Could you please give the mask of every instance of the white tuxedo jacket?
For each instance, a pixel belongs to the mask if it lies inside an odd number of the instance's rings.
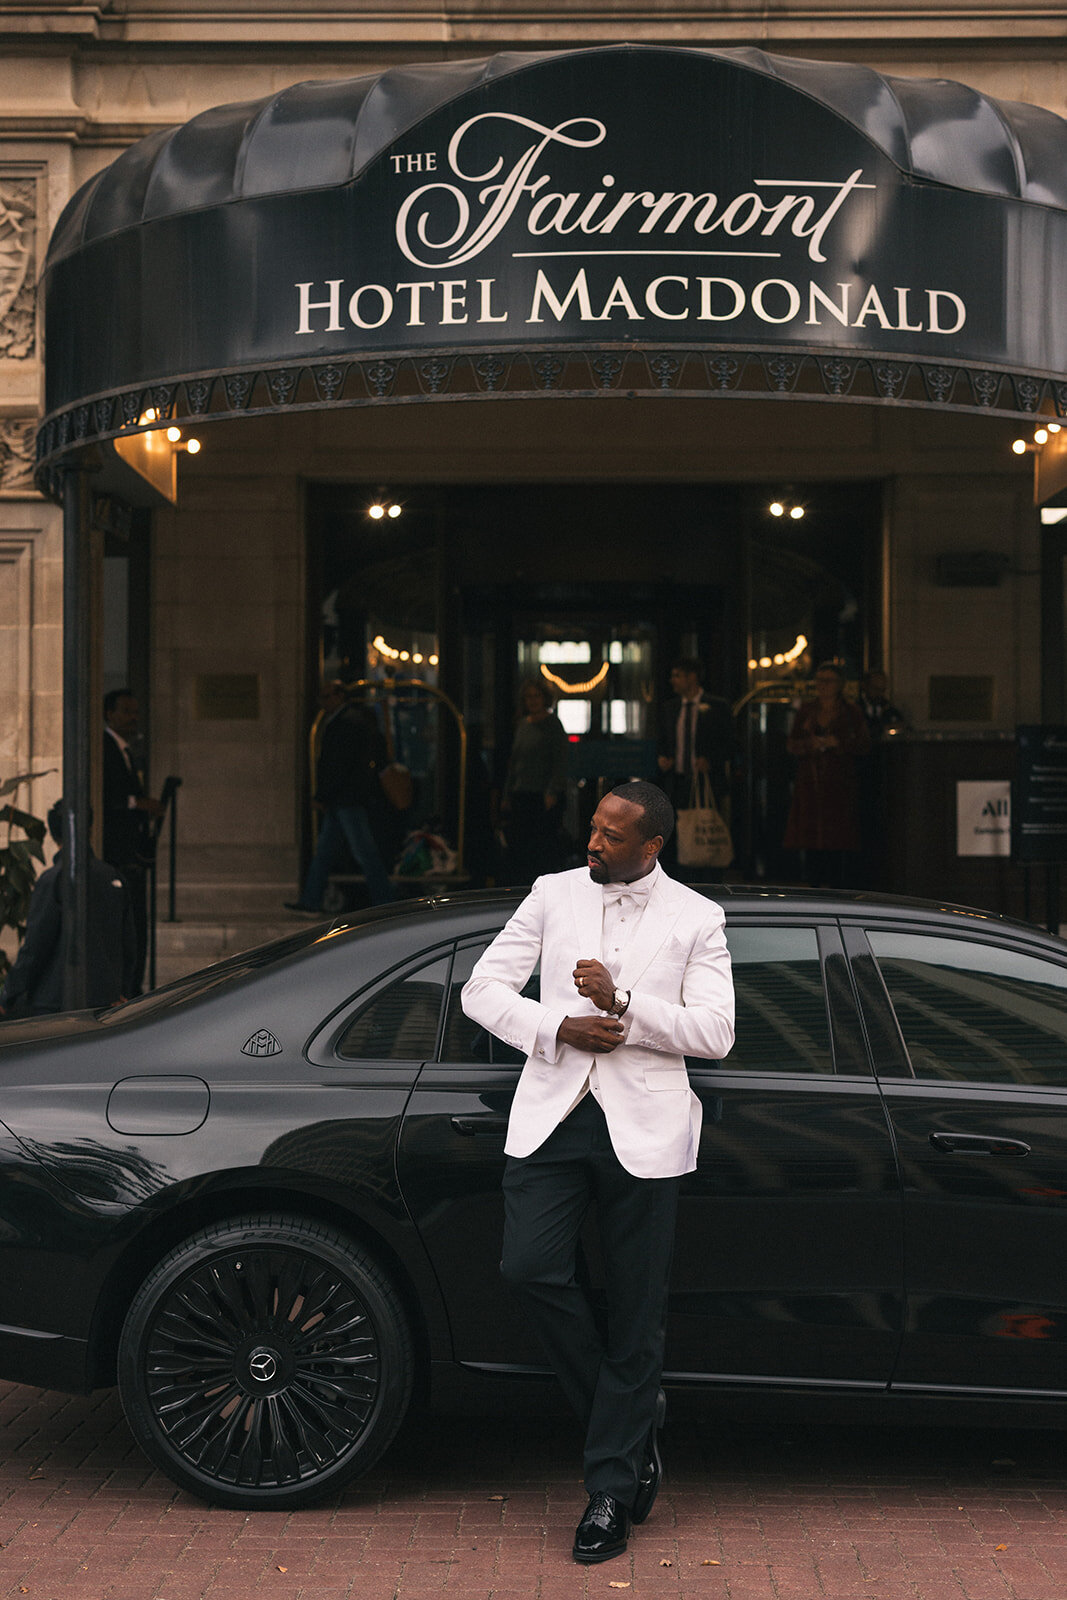
[[[661,873],[624,955],[616,986],[631,991],[624,1044],[596,1059],[600,1100],[618,1161],[634,1175],[648,1178],[678,1176],[695,1168],[702,1116],[700,1102],[689,1086],[684,1056],[722,1059],[734,1040],[734,1000],[722,907]],[[513,1102],[505,1148],[509,1155],[525,1157],[540,1147],[572,1107],[593,1065],[594,1056],[554,1041],[564,1017],[599,1014],[593,1002],[579,995],[572,978],[577,959],[601,959],[603,891],[584,868],[539,878],[510,921],[481,957],[461,994],[464,1013],[527,1056]],[[540,1002],[519,993],[541,960]],[[540,1035],[550,1042],[541,1053],[536,1047],[542,1021],[550,1024]]]

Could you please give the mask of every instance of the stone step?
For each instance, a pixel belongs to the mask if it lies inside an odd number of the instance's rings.
[[[280,881],[211,879],[207,880],[179,880],[176,885],[175,906],[180,921],[203,921],[257,916],[270,920],[283,918],[288,915],[283,909],[284,902],[295,900],[298,886],[291,880]],[[160,880],[157,890],[157,913],[161,924],[169,909],[169,893],[166,883]]]
[[[227,916],[185,918],[173,923],[161,920],[157,923],[156,942],[156,985],[160,986],[214,963],[274,939],[283,937],[309,925],[312,919],[283,911],[269,916],[246,912],[236,912]]]

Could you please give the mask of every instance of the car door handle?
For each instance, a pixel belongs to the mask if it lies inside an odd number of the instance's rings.
[[[943,1132],[931,1132],[928,1139],[935,1148],[950,1153],[982,1153],[994,1155],[1010,1155],[1024,1157],[1030,1154],[1031,1146],[1023,1141],[991,1135]]]
[[[493,1133],[499,1133],[507,1128],[508,1116],[496,1114],[484,1114],[486,1115],[467,1117],[458,1115],[451,1117],[450,1122],[452,1129],[459,1134],[470,1137]]]

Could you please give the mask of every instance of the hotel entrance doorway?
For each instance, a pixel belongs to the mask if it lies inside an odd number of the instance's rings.
[[[417,674],[443,688],[461,711],[469,733],[467,862],[477,877],[497,875],[494,837],[524,682],[534,678],[552,694],[567,740],[568,783],[564,835],[577,853],[599,792],[628,777],[653,775],[671,664],[682,655],[701,659],[709,692],[727,699],[734,713],[736,756],[731,794],[738,874],[779,879],[797,874],[781,849],[791,776],[785,741],[792,713],[818,660],[837,657],[853,683],[865,666],[882,664],[881,485],[872,482],[767,484],[561,483],[312,485],[308,490],[310,685],[322,671],[349,678]],[[455,830],[459,755],[446,722],[405,727],[402,716],[396,730],[401,756],[416,768],[421,807]]]

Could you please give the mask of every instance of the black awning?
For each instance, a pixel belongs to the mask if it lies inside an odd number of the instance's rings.
[[[167,418],[499,393],[726,392],[865,399],[1024,414],[1067,408],[1067,328],[1061,315],[1067,269],[1067,122],[1034,106],[994,101],[956,82],[893,78],[856,65],[789,60],[751,49],[717,50],[622,46],[416,67],[338,82],[302,83],[260,102],[217,108],[133,146],[75,195],[56,226],[46,263],[47,397],[39,450],[44,464],[78,444],[136,426],[149,408]]]

